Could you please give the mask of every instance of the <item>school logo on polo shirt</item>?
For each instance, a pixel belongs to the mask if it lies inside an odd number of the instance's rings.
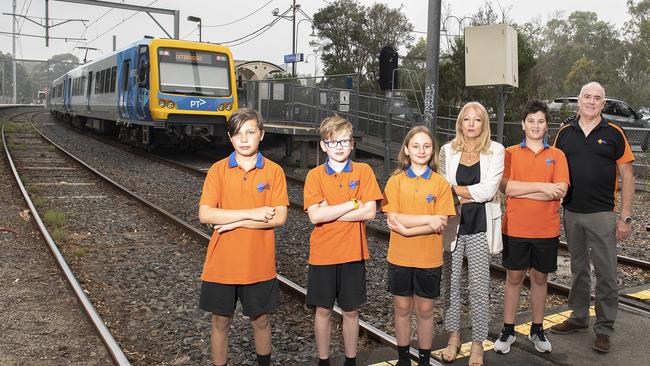
[[[433,194],[428,194],[425,198],[428,203],[430,203],[436,200],[436,196],[432,195]]]
[[[257,185],[257,189],[260,193],[264,191],[266,189],[270,190],[270,185],[271,184],[262,182]]]
[[[556,163],[556,161],[552,159],[548,158],[550,159],[546,159],[545,162],[547,166],[551,166],[551,165]]]
[[[354,189],[358,187],[360,183],[360,180],[353,180],[349,182],[349,187],[352,189]]]
[[[607,144],[607,141],[604,139],[600,138],[597,140],[598,144]]]

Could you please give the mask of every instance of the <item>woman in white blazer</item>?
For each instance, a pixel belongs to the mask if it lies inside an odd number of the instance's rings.
[[[461,343],[460,337],[461,299],[461,277],[463,257],[467,257],[472,331],[472,342],[469,366],[483,365],[483,350],[482,345],[488,334],[490,281],[489,266],[490,254],[500,252],[502,248],[501,233],[501,210],[498,190],[504,167],[504,147],[500,144],[490,140],[490,130],[488,112],[479,102],[469,102],[461,109],[456,122],[456,137],[441,148],[439,160],[439,173],[447,179],[457,199],[457,215],[450,219],[444,233],[444,250],[443,283],[445,315],[445,328],[450,334],[449,342],[442,355],[443,361],[454,362]]]

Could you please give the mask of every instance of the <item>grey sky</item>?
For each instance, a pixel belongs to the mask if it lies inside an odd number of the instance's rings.
[[[72,52],[82,59],[84,52],[74,47],[87,45],[101,50],[89,52],[89,60],[112,50],[112,35],[116,35],[118,49],[146,35],[157,37],[167,37],[147,14],[129,11],[67,3],[50,0],[50,18],[81,18],[89,20],[86,28],[79,22],[71,22],[51,29],[50,36],[61,37],[88,38],[81,42],[52,40],[46,49],[44,39],[21,37],[17,51],[18,58],[46,59],[55,54]],[[180,36],[190,40],[198,40],[196,24],[186,20],[188,15],[200,16],[203,21],[203,39],[212,42],[221,42],[236,39],[261,27],[275,19],[270,12],[277,7],[281,13],[291,5],[291,0],[273,0],[256,13],[241,21],[221,27],[208,27],[234,21],[249,14],[270,0],[213,1],[201,0],[126,0],[125,3],[164,8],[179,9],[181,13]],[[556,12],[561,12],[566,16],[576,10],[595,11],[600,19],[614,23],[620,28],[628,18],[626,0],[559,0],[527,1],[501,0],[492,3],[509,10],[509,15],[517,24],[539,18],[543,23]],[[283,65],[283,55],[291,53],[291,21],[281,20],[258,38],[231,48],[236,59],[260,59]],[[428,0],[386,0],[382,1],[362,0],[365,5],[383,1],[393,8],[404,4],[404,12],[417,30],[426,32]],[[472,14],[484,4],[484,0],[443,0],[443,15],[452,14],[459,17]],[[44,0],[17,0],[17,13],[44,17]],[[298,35],[298,51],[307,55],[314,52],[309,45],[311,29],[308,20],[299,24]],[[329,0],[297,0],[303,10],[311,16],[320,8],[326,6]],[[44,35],[43,28],[20,18],[18,23],[22,33]],[[12,44],[10,36],[0,34],[0,52],[11,52]],[[155,15],[159,22],[172,34],[173,28],[172,16]],[[11,16],[1,15],[0,31],[11,32]],[[299,73],[314,73],[313,57],[308,57],[309,64],[299,64]],[[0,0],[1,13],[12,13],[12,0]],[[453,33],[458,33],[458,22],[450,18],[445,25]],[[415,33],[416,38],[424,35]],[[116,28],[108,30],[120,22]]]

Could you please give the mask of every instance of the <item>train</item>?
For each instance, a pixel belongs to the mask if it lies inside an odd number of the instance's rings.
[[[69,123],[76,127],[93,129],[105,134],[111,134],[124,143],[149,149],[156,147],[195,147],[222,141],[226,134],[226,124],[231,115],[238,107],[234,62],[231,51],[222,45],[171,39],[144,38],[126,47],[75,68],[53,81],[48,94],[48,109],[55,118]]]

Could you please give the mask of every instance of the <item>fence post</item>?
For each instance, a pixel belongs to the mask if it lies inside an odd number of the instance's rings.
[[[392,91],[386,91],[386,121],[385,125],[384,148],[384,166],[383,177],[386,178],[389,176],[391,167],[391,144],[392,140],[391,135],[391,120],[392,98]]]

